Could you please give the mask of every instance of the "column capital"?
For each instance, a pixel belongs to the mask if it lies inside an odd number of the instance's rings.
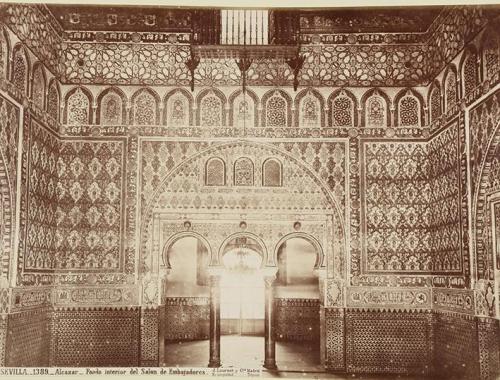
[[[265,279],[266,278],[276,278],[276,273],[277,275],[278,268],[274,266],[267,266],[262,269],[262,273]]]
[[[327,277],[326,268],[316,268],[318,269],[314,269],[313,274],[320,279],[325,279]]]
[[[221,276],[224,269],[223,267],[219,266],[210,266],[207,268],[207,272],[210,277],[219,277]]]

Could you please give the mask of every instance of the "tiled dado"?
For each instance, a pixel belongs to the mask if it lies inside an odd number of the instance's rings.
[[[325,324],[325,368],[330,372],[367,373],[386,373],[436,377],[445,379],[482,380],[495,380],[500,374],[500,328],[498,319],[483,317],[443,310],[389,310],[364,308],[325,308],[324,312]]]
[[[122,366],[126,367],[139,365],[140,345],[140,327],[141,311],[140,307],[104,308],[76,308],[55,309],[53,313],[51,348],[51,365],[60,367],[69,366],[77,367],[84,366]]]
[[[5,354],[5,366],[10,367],[22,367],[45,366],[49,366],[49,351],[48,342],[50,341],[51,333],[50,323],[51,319],[51,310],[47,307],[41,307],[10,314],[4,319],[2,319],[2,326],[6,321]]]

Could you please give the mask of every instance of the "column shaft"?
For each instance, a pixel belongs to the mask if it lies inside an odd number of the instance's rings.
[[[210,276],[210,330],[209,335],[210,343],[209,341],[210,351],[209,362],[208,367],[220,367],[221,364],[220,359],[220,280],[219,276]]]
[[[277,369],[275,357],[275,347],[274,324],[274,290],[273,285],[275,277],[266,277],[265,280],[265,354],[264,367],[271,370]]]

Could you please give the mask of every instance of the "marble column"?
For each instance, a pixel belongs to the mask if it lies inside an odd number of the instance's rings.
[[[216,275],[210,275],[210,325],[209,338],[210,354],[208,367],[212,368],[221,366],[220,355],[220,276]]]
[[[265,285],[265,352],[264,367],[268,369],[273,370],[277,369],[275,357],[275,347],[274,324],[274,287],[275,275],[270,276],[268,275],[264,277]]]

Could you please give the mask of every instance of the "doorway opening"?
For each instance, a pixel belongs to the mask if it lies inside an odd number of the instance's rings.
[[[195,236],[188,235],[175,240],[167,249],[165,259],[168,272],[165,292],[166,296],[165,305],[165,351],[164,366],[178,366],[205,367],[209,358],[209,345],[208,341],[209,329],[210,291],[209,287],[208,268],[210,258],[208,248],[204,242]]]
[[[261,367],[263,362],[264,332],[264,313],[265,289],[263,275],[261,269],[263,258],[262,248],[256,240],[250,237],[243,236],[234,239],[225,246],[222,256],[224,270],[221,276],[220,286],[221,338],[221,357],[223,366],[246,367]]]
[[[320,355],[320,303],[319,280],[315,270],[320,263],[321,252],[310,240],[304,237],[291,237],[285,241],[278,247],[277,262],[278,269],[275,287],[275,335],[277,343],[276,360],[280,369],[287,370],[322,370]]]

